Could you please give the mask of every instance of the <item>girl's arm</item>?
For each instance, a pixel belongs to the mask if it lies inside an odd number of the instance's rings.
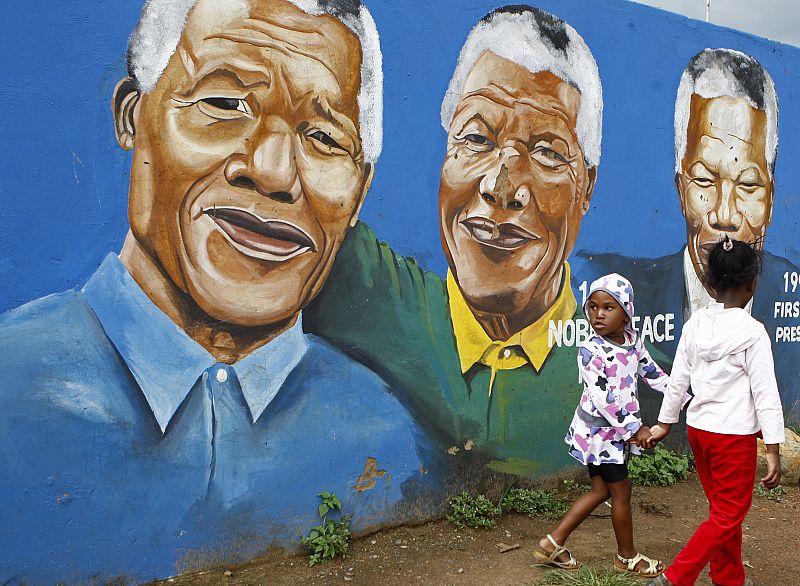
[[[665,373],[661,367],[653,360],[643,343],[639,346],[638,359],[638,368],[637,372],[638,376],[645,380],[652,389],[661,393],[665,393],[670,380],[669,376]]]
[[[588,345],[580,348],[578,358],[579,371],[587,393],[594,407],[615,431],[626,441],[635,435],[642,425],[637,415],[629,412],[627,408],[633,408],[632,405],[624,405],[618,401],[614,393],[615,388],[613,381],[605,374],[605,356],[599,348]]]
[[[776,379],[769,335],[764,330],[758,340],[749,348],[745,352],[745,365],[748,375],[756,413],[765,444],[777,444],[785,442],[783,413]]]
[[[690,384],[690,379],[694,357],[694,344],[691,320],[685,324],[676,352],[669,383],[665,391],[658,419],[659,423],[672,424],[678,422],[680,410],[689,399],[688,391]]]

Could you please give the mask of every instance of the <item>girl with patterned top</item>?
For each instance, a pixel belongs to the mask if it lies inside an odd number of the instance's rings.
[[[630,501],[631,485],[628,477],[627,458],[630,453],[639,454],[638,444],[650,437],[650,430],[641,423],[637,390],[637,377],[643,377],[653,389],[663,393],[670,379],[652,359],[632,323],[634,312],[632,285],[623,277],[615,273],[601,277],[592,283],[583,309],[593,329],[592,335],[579,350],[578,363],[584,390],[565,439],[570,455],[587,467],[591,481],[591,489],[577,499],[552,533],[541,539],[534,556],[542,562],[568,569],[578,568],[579,564],[563,545],[570,534],[605,500],[612,498],[612,520],[617,542],[615,569],[647,577],[658,576],[663,570],[663,564],[637,552],[634,546]]]

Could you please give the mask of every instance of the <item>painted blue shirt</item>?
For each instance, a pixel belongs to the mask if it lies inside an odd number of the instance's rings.
[[[109,255],[83,289],[50,296],[13,310],[0,318],[0,367],[4,375],[0,396],[0,582],[55,583],[123,575],[134,581],[166,576],[217,562],[243,560],[274,547],[296,548],[298,537],[317,523],[318,492],[336,492],[356,531],[423,518],[442,506],[434,473],[428,474],[436,451],[402,405],[375,374],[313,335],[303,334],[301,322],[232,366],[219,363],[153,304],[114,255]]]

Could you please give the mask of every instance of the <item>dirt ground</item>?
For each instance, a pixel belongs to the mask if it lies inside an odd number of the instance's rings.
[[[244,566],[220,568],[173,578],[157,583],[163,585],[254,585],[277,586],[305,584],[399,585],[414,584],[459,585],[532,585],[547,571],[535,566],[531,553],[538,538],[552,529],[553,521],[543,517],[533,518],[522,515],[503,515],[496,528],[490,530],[456,529],[443,520],[415,527],[404,527],[383,531],[351,542],[350,557],[309,568],[306,557],[259,560]],[[794,586],[800,584],[800,488],[784,485],[785,493],[779,502],[755,495],[752,509],[744,527],[743,551],[748,574],[758,586]],[[688,480],[668,488],[634,487],[633,499],[636,542],[640,551],[652,557],[670,561],[706,514],[707,504],[696,473],[691,473]],[[607,506],[603,505],[573,535],[568,543],[577,559],[594,568],[611,568],[614,552],[614,537]],[[498,544],[519,544],[519,548],[501,554]],[[712,585],[706,574],[696,584],[704,586]]]

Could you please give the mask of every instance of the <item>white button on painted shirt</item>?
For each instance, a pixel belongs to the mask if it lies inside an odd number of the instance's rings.
[[[228,377],[227,372],[225,369],[220,368],[216,373],[216,378],[218,382],[222,383],[226,381]]]
[[[511,352],[510,349],[507,348],[503,350],[502,354],[503,358],[508,358],[511,356]]]

